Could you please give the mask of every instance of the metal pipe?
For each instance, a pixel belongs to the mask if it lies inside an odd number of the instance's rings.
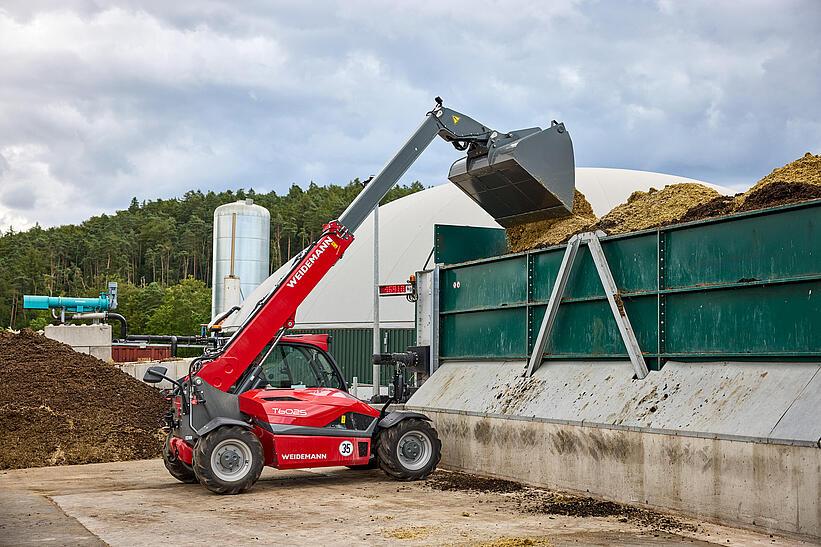
[[[24,295],[24,309],[36,309],[43,310],[51,308],[64,308],[74,312],[87,312],[105,310],[110,309],[111,301],[103,292],[103,296],[96,298],[85,298],[63,297],[32,295]]]
[[[70,321],[89,320],[100,320],[104,321],[113,320],[120,322],[120,339],[124,341],[127,337],[127,332],[128,328],[126,319],[122,314],[111,312],[93,312],[89,313],[78,313],[74,314],[70,317]],[[52,315],[54,315],[53,310],[52,311]]]
[[[103,312],[90,312],[86,313],[76,313],[71,316],[69,320],[71,321],[80,320],[103,320],[106,318],[106,314]]]
[[[112,312],[108,312],[107,314],[106,320],[110,320],[112,319],[118,321],[120,324],[120,339],[127,339],[128,333],[128,326],[126,318],[122,314]]]
[[[127,335],[125,341],[132,341],[152,343],[167,345],[172,343],[172,339],[176,340],[177,344],[189,344],[199,346],[204,346],[208,345],[207,339],[199,336],[180,336],[158,335]]]
[[[374,355],[381,353],[380,334],[379,303],[379,206],[378,201],[373,210],[373,216],[374,220],[373,229],[373,322],[373,351]],[[379,401],[380,393],[380,364],[374,363],[372,369],[373,401]]]
[[[148,347],[154,347],[161,348],[168,347],[170,344],[158,343],[150,343],[130,341],[116,341],[118,346],[127,347],[143,348]],[[177,343],[177,348],[203,348],[203,344],[199,344]]]

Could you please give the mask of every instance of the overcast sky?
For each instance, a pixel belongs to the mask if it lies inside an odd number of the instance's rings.
[[[0,229],[78,222],[94,214],[126,208],[132,196],[142,199],[179,196],[189,189],[250,188],[283,191],[292,183],[339,183],[376,173],[417,126],[440,94],[447,105],[501,131],[546,124],[552,119],[564,121],[573,136],[577,165],[659,171],[741,188],[807,151],[821,152],[821,1],[554,1],[490,2],[481,1],[333,2],[138,2],[5,0],[0,6]],[[434,143],[405,179],[440,184],[457,153],[443,142]]]

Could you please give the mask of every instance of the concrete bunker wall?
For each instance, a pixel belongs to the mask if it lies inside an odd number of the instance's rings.
[[[821,365],[814,363],[670,363],[641,381],[633,380],[630,362],[548,362],[531,378],[522,377],[526,366],[524,361],[500,362],[450,362],[443,364],[408,402],[407,408],[424,411],[433,419],[443,441],[443,466],[515,480],[534,485],[580,492],[615,501],[686,513],[716,522],[794,534],[815,539],[821,537],[821,423],[816,410],[821,407]]]
[[[694,437],[527,420],[469,415],[427,410],[443,438],[443,465],[450,468],[515,480],[533,485],[587,493],[596,497],[658,509],[679,511],[723,524],[738,524],[768,531],[788,532],[816,538],[821,537],[821,490],[818,478],[821,467],[821,450],[812,447],[770,444],[713,438]]]
[[[111,339],[112,327],[107,324],[74,325],[62,324],[45,326],[44,333],[46,337],[71,346],[76,352],[89,354],[108,363],[112,361]]]
[[[430,415],[440,429],[444,444],[443,465],[545,486],[592,493],[603,498],[684,512],[722,522],[821,538],[821,418],[821,256],[818,251],[821,199],[602,238],[601,245],[624,313],[629,317],[639,350],[652,370],[644,380],[634,380],[626,346],[588,247],[578,249],[540,365],[531,378],[525,375],[565,253],[565,245],[496,256],[494,242],[502,236],[483,229],[439,229],[435,249],[436,264],[430,291],[421,291],[418,307],[431,317],[417,317],[417,340],[429,340],[438,369],[407,404]]]

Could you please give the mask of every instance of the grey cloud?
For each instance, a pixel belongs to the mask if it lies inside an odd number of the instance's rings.
[[[573,135],[578,165],[620,167],[662,171],[723,184],[746,184],[808,151],[821,150],[821,88],[815,67],[821,66],[821,47],[816,37],[821,8],[818,2],[601,2],[568,0],[548,3],[440,2],[389,3],[356,1],[311,5],[307,3],[231,2],[66,2],[55,12],[47,2],[10,2],[0,12],[0,55],[6,61],[0,91],[0,152],[9,160],[5,176],[38,183],[43,197],[58,190],[87,205],[71,216],[43,198],[25,217],[43,224],[82,220],[82,215],[126,206],[132,194],[142,199],[178,195],[191,188],[214,189],[243,186],[283,191],[291,182],[340,182],[377,172],[421,120],[436,95],[494,128],[513,129],[563,119]],[[432,184],[440,183],[455,153],[436,142],[406,177]],[[9,205],[7,192],[2,202],[21,215],[23,207]]]
[[[4,188],[0,193],[0,203],[12,209],[23,211],[28,211],[32,209],[37,201],[36,196],[32,188],[21,185],[8,188]]]

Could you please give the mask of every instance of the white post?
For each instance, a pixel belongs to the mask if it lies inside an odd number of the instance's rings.
[[[373,275],[374,279],[373,296],[373,354],[381,353],[380,342],[379,301],[379,292],[378,288],[379,282],[379,206],[378,203],[374,209],[374,219],[373,240],[374,244],[373,253]],[[373,397],[377,399],[380,395],[380,366],[377,364],[373,364]]]

